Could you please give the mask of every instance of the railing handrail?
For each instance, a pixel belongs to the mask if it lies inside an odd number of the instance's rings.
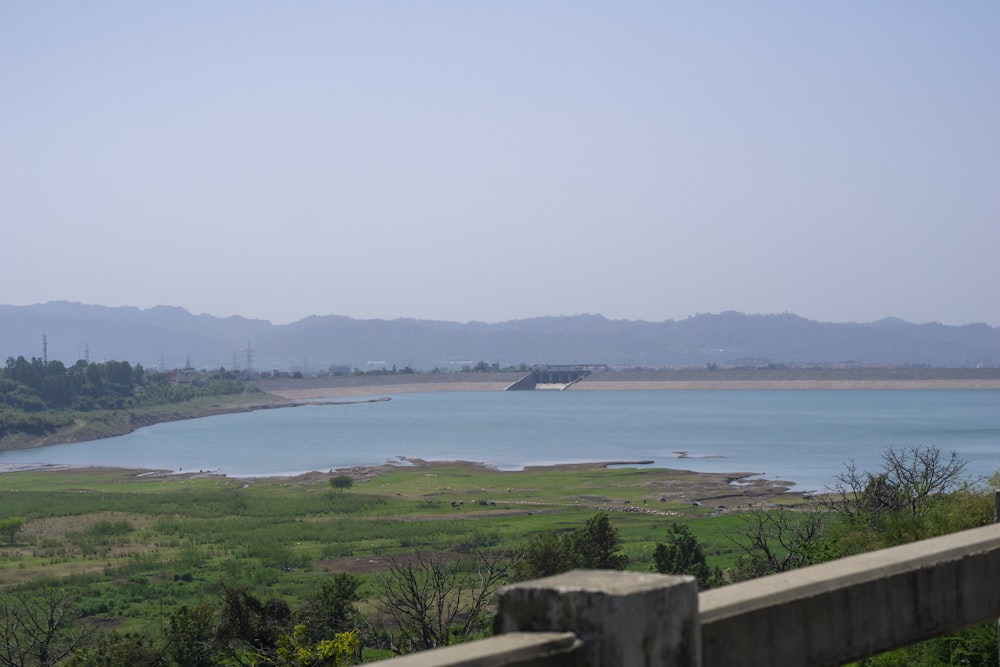
[[[464,667],[494,665],[628,665],[708,667],[727,665],[836,665],[937,636],[1000,616],[1000,523],[697,593],[694,578],[629,572],[576,571],[505,587],[498,594],[497,637],[460,646],[477,647],[480,662],[454,662],[457,646],[385,661],[386,667]],[[544,633],[561,633],[559,642],[579,642],[556,661],[528,646],[517,661],[493,661],[491,643],[511,633]],[[403,662],[420,657],[421,662]]]

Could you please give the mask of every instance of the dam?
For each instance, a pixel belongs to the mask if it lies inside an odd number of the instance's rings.
[[[595,370],[608,371],[607,365],[599,364],[572,364],[568,365],[539,365],[515,382],[505,388],[505,391],[522,390],[564,390],[588,376]]]

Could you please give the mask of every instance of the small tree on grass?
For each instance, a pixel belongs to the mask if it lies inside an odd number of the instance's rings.
[[[517,579],[532,579],[553,575],[576,568],[622,570],[628,566],[629,558],[621,552],[621,542],[617,529],[611,524],[607,512],[598,512],[582,527],[561,535],[551,531],[536,536],[530,540],[523,550],[516,571]]]
[[[353,482],[352,478],[346,475],[339,475],[329,479],[330,487],[340,492],[349,489],[353,486]]]
[[[700,588],[708,588],[712,582],[712,573],[707,564],[703,548],[686,524],[674,523],[669,526],[667,539],[665,543],[657,543],[653,555],[654,563],[653,570],[662,574],[687,575],[696,577]]]
[[[16,544],[17,537],[26,522],[25,519],[18,517],[8,517],[10,518],[0,519],[0,534],[11,547]]]
[[[361,579],[346,573],[338,573],[324,580],[319,590],[307,597],[299,609],[297,615],[305,639],[316,642],[353,629],[358,611],[354,605],[362,598],[358,593],[361,583]]]
[[[573,565],[580,568],[593,569],[625,570],[629,563],[629,558],[621,552],[621,541],[617,529],[611,525],[608,514],[602,511],[594,515],[582,528],[575,531],[568,536],[569,552],[577,557],[577,562]]]

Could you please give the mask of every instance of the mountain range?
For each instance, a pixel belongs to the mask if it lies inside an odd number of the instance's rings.
[[[979,324],[952,326],[935,323],[915,324],[891,317],[870,323],[832,323],[812,321],[792,314],[698,314],[686,319],[657,322],[608,319],[599,315],[542,317],[495,323],[461,323],[412,319],[362,320],[336,315],[310,317],[284,325],[236,316],[223,318],[193,314],[181,308],[162,306],[146,309],[54,302],[27,306],[0,305],[0,357],[45,357],[69,364],[79,360],[123,360],[153,368],[209,368],[324,371],[334,367],[339,369],[412,368],[416,370],[453,370],[482,361],[507,366],[543,364],[604,364],[617,367],[689,367],[778,364],[848,364],[949,367],[1000,367],[1000,328]]]

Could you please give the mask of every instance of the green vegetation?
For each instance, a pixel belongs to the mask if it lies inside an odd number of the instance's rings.
[[[622,545],[618,530],[612,526],[607,512],[598,512],[581,527],[560,535],[553,531],[548,531],[532,538],[523,549],[516,569],[519,579],[531,579],[549,576],[574,569],[602,569],[623,570],[628,567],[629,558],[621,552]]]
[[[224,369],[211,373],[188,372],[162,373],[147,372],[141,365],[115,361],[92,363],[81,360],[68,367],[58,361],[27,360],[20,356],[7,359],[5,367],[0,371],[0,449],[46,443],[73,441],[123,434],[139,426],[182,417],[199,416],[235,409],[253,403],[273,403],[276,399],[268,397]]]
[[[15,546],[16,540],[26,520],[18,516],[0,519],[0,535],[8,542],[9,546]]]
[[[713,571],[709,568],[702,544],[697,539],[687,524],[675,523],[668,526],[666,542],[657,543],[653,553],[653,568],[657,573],[687,575],[696,577],[700,588],[704,589],[714,587],[723,577],[722,571],[719,567]]]
[[[0,474],[0,627],[11,627],[12,614],[58,614],[62,623],[44,647],[24,636],[15,639],[34,655],[25,664],[44,664],[41,654],[73,656],[67,664],[245,664],[252,659],[258,664],[338,664],[441,645],[488,633],[488,606],[499,583],[583,566],[692,574],[705,587],[818,562],[848,554],[991,522],[992,495],[962,483],[957,462],[931,447],[912,450],[886,450],[886,470],[845,473],[844,494],[813,502],[757,486],[735,492],[725,477],[666,470],[569,466],[508,472],[459,463],[423,464],[333,476],[316,473],[290,479],[239,480],[213,476],[136,475],[112,469]],[[939,665],[957,655],[971,665],[996,656],[995,629],[983,627],[869,660],[868,665]],[[913,508],[911,488],[926,489],[930,480],[941,481]]]
[[[353,486],[353,481],[351,477],[346,475],[338,475],[329,479],[329,481],[331,488],[341,491],[349,489]]]

